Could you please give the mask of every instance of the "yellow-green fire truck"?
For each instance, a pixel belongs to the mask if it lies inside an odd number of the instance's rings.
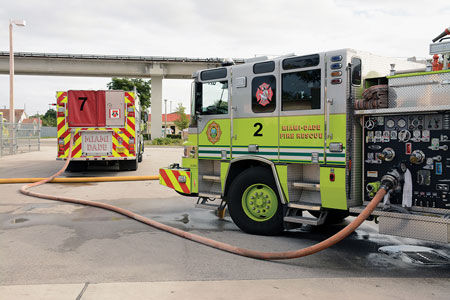
[[[350,49],[343,49],[307,55],[289,55],[270,59],[266,57],[250,59],[243,64],[199,71],[193,74],[191,123],[181,166],[175,164],[160,170],[160,183],[175,190],[182,195],[198,197],[197,207],[222,209],[227,206],[232,219],[243,231],[254,234],[274,235],[305,224],[316,225],[338,221],[350,215],[358,215],[374,195],[381,179],[391,168],[402,164],[403,172],[409,173],[373,214],[380,222],[380,232],[397,235],[444,242],[450,242],[450,205],[446,200],[450,181],[450,162],[445,148],[450,122],[448,98],[449,92],[449,70],[426,72],[424,64],[379,56]],[[362,100],[364,90],[374,86],[374,100]],[[357,101],[364,101],[361,109],[355,109]],[[408,190],[407,201],[403,199],[403,189]],[[395,70],[411,70],[404,73]]]

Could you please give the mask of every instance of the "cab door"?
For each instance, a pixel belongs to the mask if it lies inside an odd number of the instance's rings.
[[[278,113],[277,111],[279,95],[278,80],[278,66],[275,61],[265,61],[233,67],[233,77],[232,116],[231,156],[233,159],[245,156],[258,156],[273,161],[278,161]]]
[[[312,164],[316,165],[325,163],[325,151],[324,147],[326,130],[325,125],[325,62],[323,53],[303,56],[289,57],[280,61],[280,71],[281,75],[280,92],[281,95],[279,111],[279,142],[280,162],[291,163]],[[304,172],[306,174],[312,175],[311,172]],[[318,169],[312,172],[317,173]]]
[[[199,159],[218,160],[224,159],[223,154],[228,155],[230,147],[230,89],[229,91],[230,79],[229,70],[226,68],[220,68],[218,69],[213,69],[200,72],[199,77],[195,84],[195,113],[197,120],[197,132],[199,149],[198,156]]]

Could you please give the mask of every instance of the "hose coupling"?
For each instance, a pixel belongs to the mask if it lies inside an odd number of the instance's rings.
[[[381,184],[380,188],[382,188],[386,190],[387,191],[391,191],[389,190],[400,188],[400,183],[402,182],[404,175],[403,169],[399,168],[394,168],[390,170],[381,178]]]

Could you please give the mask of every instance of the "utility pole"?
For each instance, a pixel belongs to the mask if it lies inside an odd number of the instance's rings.
[[[9,37],[10,51],[9,55],[10,71],[10,101],[9,120],[11,124],[10,129],[11,127],[10,136],[10,149],[11,153],[9,154],[14,154],[15,150],[14,148],[15,142],[15,125],[14,102],[14,96],[13,94],[14,90],[13,86],[14,78],[14,63],[13,40],[13,25],[21,26],[25,26],[26,24],[25,20],[10,20],[9,25]]]

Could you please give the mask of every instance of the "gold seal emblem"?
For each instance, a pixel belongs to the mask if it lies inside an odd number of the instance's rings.
[[[221,126],[213,121],[208,127],[207,132],[207,137],[209,141],[213,144],[214,144],[220,140],[220,137],[222,133],[220,127]]]

